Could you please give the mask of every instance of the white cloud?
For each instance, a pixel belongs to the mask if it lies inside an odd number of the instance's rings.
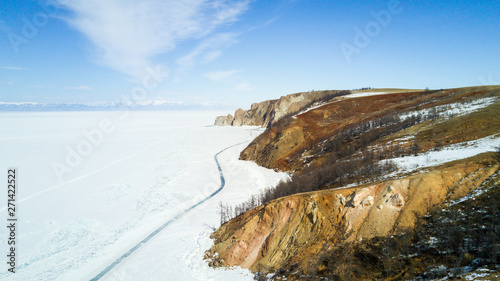
[[[253,31],[256,30],[267,27],[267,26],[272,24],[280,18],[277,16],[274,17],[259,25],[254,26],[248,29],[247,32]]]
[[[214,60],[221,55],[222,51],[220,50],[230,45],[235,43],[237,34],[233,33],[221,33],[205,39],[192,51],[186,55],[178,59],[177,62],[180,68],[180,73],[188,70],[195,66],[198,61],[201,63],[208,63]]]
[[[7,70],[25,70],[27,69],[22,67],[8,66],[0,66],[0,69]]]
[[[205,53],[202,58],[201,63],[204,64],[211,62],[215,60],[222,55],[222,51],[220,50],[213,50],[215,51],[210,51]]]
[[[223,80],[241,71],[242,70],[229,70],[227,71],[216,71],[210,72],[203,74],[203,76],[215,82]]]
[[[69,90],[86,91],[91,90],[92,89],[88,86],[80,85],[81,86],[65,87],[62,89]]]
[[[242,83],[240,83],[234,86],[236,87],[233,87],[237,90],[244,91],[251,91],[255,89],[248,83],[244,82]]]
[[[98,0],[67,0],[61,3],[66,8],[74,12],[74,16],[69,21],[73,26],[87,36],[90,41],[97,47],[99,60],[105,65],[136,78],[140,78],[145,67],[151,64],[151,60],[154,56],[172,50],[180,41],[191,40],[203,40],[213,35],[220,26],[236,21],[240,15],[247,10],[250,0],[110,0],[106,1]],[[213,49],[204,46],[204,50],[212,51],[206,55],[214,57]],[[203,59],[199,53],[197,57]]]
[[[263,26],[267,26],[273,23],[277,20],[278,20],[278,17],[275,17],[267,21],[263,24]]]

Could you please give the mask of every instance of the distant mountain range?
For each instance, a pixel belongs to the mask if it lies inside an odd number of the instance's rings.
[[[79,103],[48,103],[26,102],[0,102],[0,111],[114,111],[127,110],[142,111],[169,110],[226,110],[232,108],[231,106],[225,104],[215,103],[187,103],[174,101],[152,100],[143,100],[145,101],[131,102],[125,102],[121,101],[117,102],[109,101],[85,102]]]

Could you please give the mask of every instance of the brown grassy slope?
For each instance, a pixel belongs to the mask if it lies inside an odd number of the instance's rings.
[[[237,265],[255,270],[293,269],[299,276],[317,268],[314,263],[323,249],[332,247],[343,241],[355,242],[379,236],[387,236],[414,226],[417,218],[422,216],[434,206],[438,206],[448,198],[460,198],[478,186],[500,167],[495,162],[493,154],[484,154],[468,159],[456,161],[401,179],[363,185],[358,187],[339,190],[326,190],[289,196],[275,200],[263,206],[258,207],[224,224],[213,236],[216,240],[210,256],[217,252],[220,258],[216,264],[228,266]],[[325,155],[312,155],[313,151],[336,132],[355,124],[399,112],[411,111],[435,106],[487,97],[500,97],[500,86],[489,86],[414,93],[401,93],[388,95],[346,99],[328,104],[300,115],[295,119],[283,120],[252,142],[241,154],[242,159],[251,159],[267,167],[296,171],[304,167],[303,155],[311,155],[320,164]],[[477,139],[500,132],[500,101],[490,106],[468,115],[445,120],[428,121],[374,141],[373,146],[386,147],[397,139],[412,137],[411,141],[420,144],[420,151],[431,149],[440,144],[444,145]]]
[[[348,98],[322,106],[293,118],[282,120],[251,142],[247,148],[240,154],[240,159],[254,161],[260,165],[269,168],[292,171],[299,170],[304,164],[300,157],[307,154],[314,149],[323,145],[323,141],[350,125],[357,124],[392,114],[412,111],[452,103],[494,96],[500,97],[500,86],[485,86],[435,91],[413,92],[353,98]],[[421,134],[418,138],[423,140],[423,148],[430,148],[433,144],[426,144],[425,139],[448,144],[462,141],[463,135],[467,135],[469,140],[478,138],[488,132],[493,131],[498,132],[498,105],[475,115],[471,115],[471,120],[465,117],[450,120]]]
[[[391,110],[400,107],[400,103],[416,103],[411,101],[420,97],[423,93],[404,93],[387,95],[383,101],[380,96],[346,99],[328,104],[300,115],[295,119],[291,119],[283,120],[255,139],[241,154],[240,159],[256,161],[260,165],[270,168],[287,169],[288,164],[288,160],[328,137],[334,132],[349,124],[356,123],[386,114],[390,114]]]
[[[426,173],[411,176],[401,179],[366,185],[360,187],[340,190],[328,190],[294,195],[278,199],[238,216],[220,227],[212,236],[216,242],[210,253],[211,257],[217,252],[223,266],[240,266],[254,270],[275,270],[297,264],[304,270],[310,267],[309,261],[316,259],[325,245],[333,246],[342,241],[358,241],[378,236],[386,236],[413,227],[417,216],[422,216],[433,207],[442,203],[446,198],[463,196],[480,185],[483,181],[499,169],[491,153],[447,164]]]
[[[438,123],[434,122],[427,122],[381,139],[374,144],[382,146],[388,143],[400,143],[398,139],[410,136],[415,136],[413,140],[421,146],[421,151],[426,151],[432,148],[462,142],[469,141],[500,133],[500,101],[470,114],[452,118]],[[464,101],[476,99],[478,97],[500,97],[500,91],[499,87],[489,86],[484,88],[482,92],[464,99]],[[461,90],[466,93],[469,88],[465,88]]]
[[[416,139],[420,141],[424,147],[435,147],[437,142],[446,145],[483,138],[500,132],[500,102],[499,102],[477,111],[470,114],[447,120],[438,126],[434,126],[424,129],[417,133]]]
[[[499,203],[500,193],[500,175],[498,171],[483,183],[479,189],[460,201],[449,200],[430,211],[426,217],[421,220],[414,231],[389,237],[377,237],[354,243],[342,243],[331,248],[324,248],[315,266],[308,268],[309,278],[303,278],[288,271],[281,272],[280,276],[287,275],[286,280],[322,280],[318,277],[326,277],[330,280],[441,280],[448,278],[455,281],[457,277],[451,278],[456,274],[462,275],[457,279],[476,280],[499,280],[500,256],[498,252],[500,245],[498,222],[500,215]],[[477,273],[481,273],[481,278],[477,275],[473,278],[473,273],[463,273],[463,269]]]

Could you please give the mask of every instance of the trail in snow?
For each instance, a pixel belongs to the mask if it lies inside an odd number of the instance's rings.
[[[226,147],[255,137],[264,130],[253,127],[215,127],[209,123],[221,112],[190,112],[133,112],[126,122],[119,121],[107,112],[1,114],[0,124],[5,130],[4,139],[0,138],[0,164],[5,170],[12,165],[20,169],[19,201],[33,195],[37,195],[21,202],[20,225],[16,237],[22,246],[18,250],[19,261],[16,273],[0,272],[0,280],[90,280],[166,222],[194,205],[220,188],[221,181],[214,155]],[[244,269],[220,270],[210,268],[203,259],[204,253],[213,243],[209,237],[213,228],[219,224],[218,207],[219,201],[234,205],[246,201],[248,197],[266,187],[275,185],[285,175],[257,166],[254,162],[238,161],[240,150],[245,143],[225,151],[216,157],[224,174],[225,188],[213,198],[200,205],[171,224],[125,259],[99,280],[121,281],[126,280],[165,280],[165,275],[171,280],[199,281],[220,280],[253,280],[252,273]],[[103,118],[115,119],[116,130],[105,135],[103,141],[81,160],[80,165],[64,175],[65,185],[61,186],[51,166],[54,161],[64,163],[69,147],[75,149],[82,140],[86,140],[84,131],[94,130]],[[3,192],[1,199],[0,209],[6,206],[7,194]],[[52,137],[15,139],[9,137],[46,136]],[[2,236],[7,235],[8,229],[0,230]]]
[[[220,177],[221,184],[219,188],[214,192],[202,200],[190,207],[180,213],[173,218],[169,220],[155,230],[145,238],[124,254],[113,262],[113,263],[106,268],[93,278],[92,277],[91,281],[95,281],[100,279],[109,272],[115,267],[123,260],[139,249],[139,248],[150,240],[164,229],[174,222],[178,220],[186,214],[215,196],[225,187],[225,181],[223,172],[217,157],[223,152],[230,148],[249,142],[246,141],[227,147],[215,154],[214,159],[217,165]]]

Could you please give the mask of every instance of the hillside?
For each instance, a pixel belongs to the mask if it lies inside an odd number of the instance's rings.
[[[489,182],[492,195],[498,187],[499,156],[493,152],[500,144],[500,86],[486,86],[432,91],[389,91],[375,90],[338,96],[273,123],[241,153],[241,159],[254,161],[262,166],[292,173],[291,179],[267,190],[236,209],[232,216],[237,216],[224,224],[212,235],[216,243],[207,255],[215,266],[241,266],[257,272],[274,272],[291,280],[324,277],[343,280],[347,273],[350,279],[396,278],[396,271],[385,269],[381,274],[378,262],[361,259],[360,254],[383,261],[380,253],[366,250],[366,247],[378,248],[380,243],[395,243],[394,235],[404,234],[414,239],[404,245],[409,249],[416,246],[418,233],[423,232],[423,217],[431,221],[439,216],[438,211],[454,200],[462,200]],[[452,274],[450,268],[471,267],[460,274],[464,275],[484,265],[498,265],[496,257],[485,262],[484,250],[470,247],[457,254],[460,259],[458,265],[443,264],[444,275]],[[430,269],[422,267],[437,257],[421,253],[421,260],[409,258],[391,267],[401,269],[407,276],[427,276]],[[493,224],[490,245],[498,250],[500,229]],[[339,249],[355,254],[351,261],[339,262]],[[428,233],[437,230],[427,226]],[[363,262],[374,267],[363,268]],[[379,241],[374,244],[366,241]]]
[[[351,94],[347,91],[322,91],[304,92],[283,96],[279,99],[271,100],[252,104],[250,110],[236,109],[234,116],[230,114],[226,116],[220,116],[216,118],[214,125],[221,126],[241,126],[245,125],[256,126],[269,127],[279,121],[310,107],[316,103],[320,103],[324,101],[333,100],[341,96]]]
[[[368,136],[368,132],[375,133],[377,129],[382,134],[391,134],[397,139],[397,135],[383,128],[388,122],[397,123],[387,119],[394,116],[423,118],[436,118],[438,114],[444,115],[452,112],[457,117],[467,114],[468,102],[479,101],[478,107],[488,106],[492,97],[499,97],[499,87],[477,87],[473,88],[452,89],[437,91],[408,92],[395,93],[384,95],[373,95],[349,98],[348,96],[291,118],[281,121],[254,140],[241,154],[241,159],[254,161],[265,167],[293,171],[302,167],[305,161],[309,163],[337,148],[348,151],[342,154],[354,153],[359,142],[370,142],[378,136]],[[422,153],[435,145],[429,141],[438,142],[437,146],[455,143],[487,136],[491,132],[500,132],[500,120],[496,117],[498,106],[485,109],[484,115],[475,115],[473,120],[469,120],[469,116],[447,120],[447,124],[434,124],[424,130],[420,130],[417,141],[422,147],[418,150]],[[350,136],[339,136],[344,132],[354,129]],[[372,131],[371,127],[375,121],[379,126]],[[353,142],[349,142],[349,137],[360,138]],[[415,124],[426,120],[414,120]],[[365,138],[360,137],[361,133],[365,133]],[[323,150],[318,154],[318,146]],[[490,99],[483,103],[482,99]],[[402,145],[407,142],[398,142]],[[492,123],[486,121],[491,119]]]
[[[322,105],[328,102],[337,101],[342,99],[342,97],[362,97],[362,96],[404,92],[419,92],[419,90],[399,89],[371,89],[367,90],[363,90],[341,91],[337,90],[317,91],[303,92],[282,96],[278,99],[270,100],[252,104],[250,110],[244,110],[240,108],[235,111],[234,116],[230,114],[226,116],[218,116],[213,125],[220,126],[241,126],[245,125],[254,126],[261,126],[265,128],[270,127],[278,122],[291,116],[311,109]]]
[[[226,266],[237,265],[257,271],[263,270],[273,272],[279,269],[296,267],[305,274],[311,267],[311,262],[317,262],[324,249],[330,249],[343,243],[361,242],[377,237],[383,237],[407,231],[415,227],[418,217],[422,217],[434,207],[446,201],[461,198],[479,186],[499,169],[500,164],[492,164],[491,155],[482,155],[474,159],[468,159],[437,168],[430,172],[385,182],[338,190],[331,190],[293,195],[278,199],[250,211],[224,225],[213,235],[216,244],[213,251],[218,253]]]

